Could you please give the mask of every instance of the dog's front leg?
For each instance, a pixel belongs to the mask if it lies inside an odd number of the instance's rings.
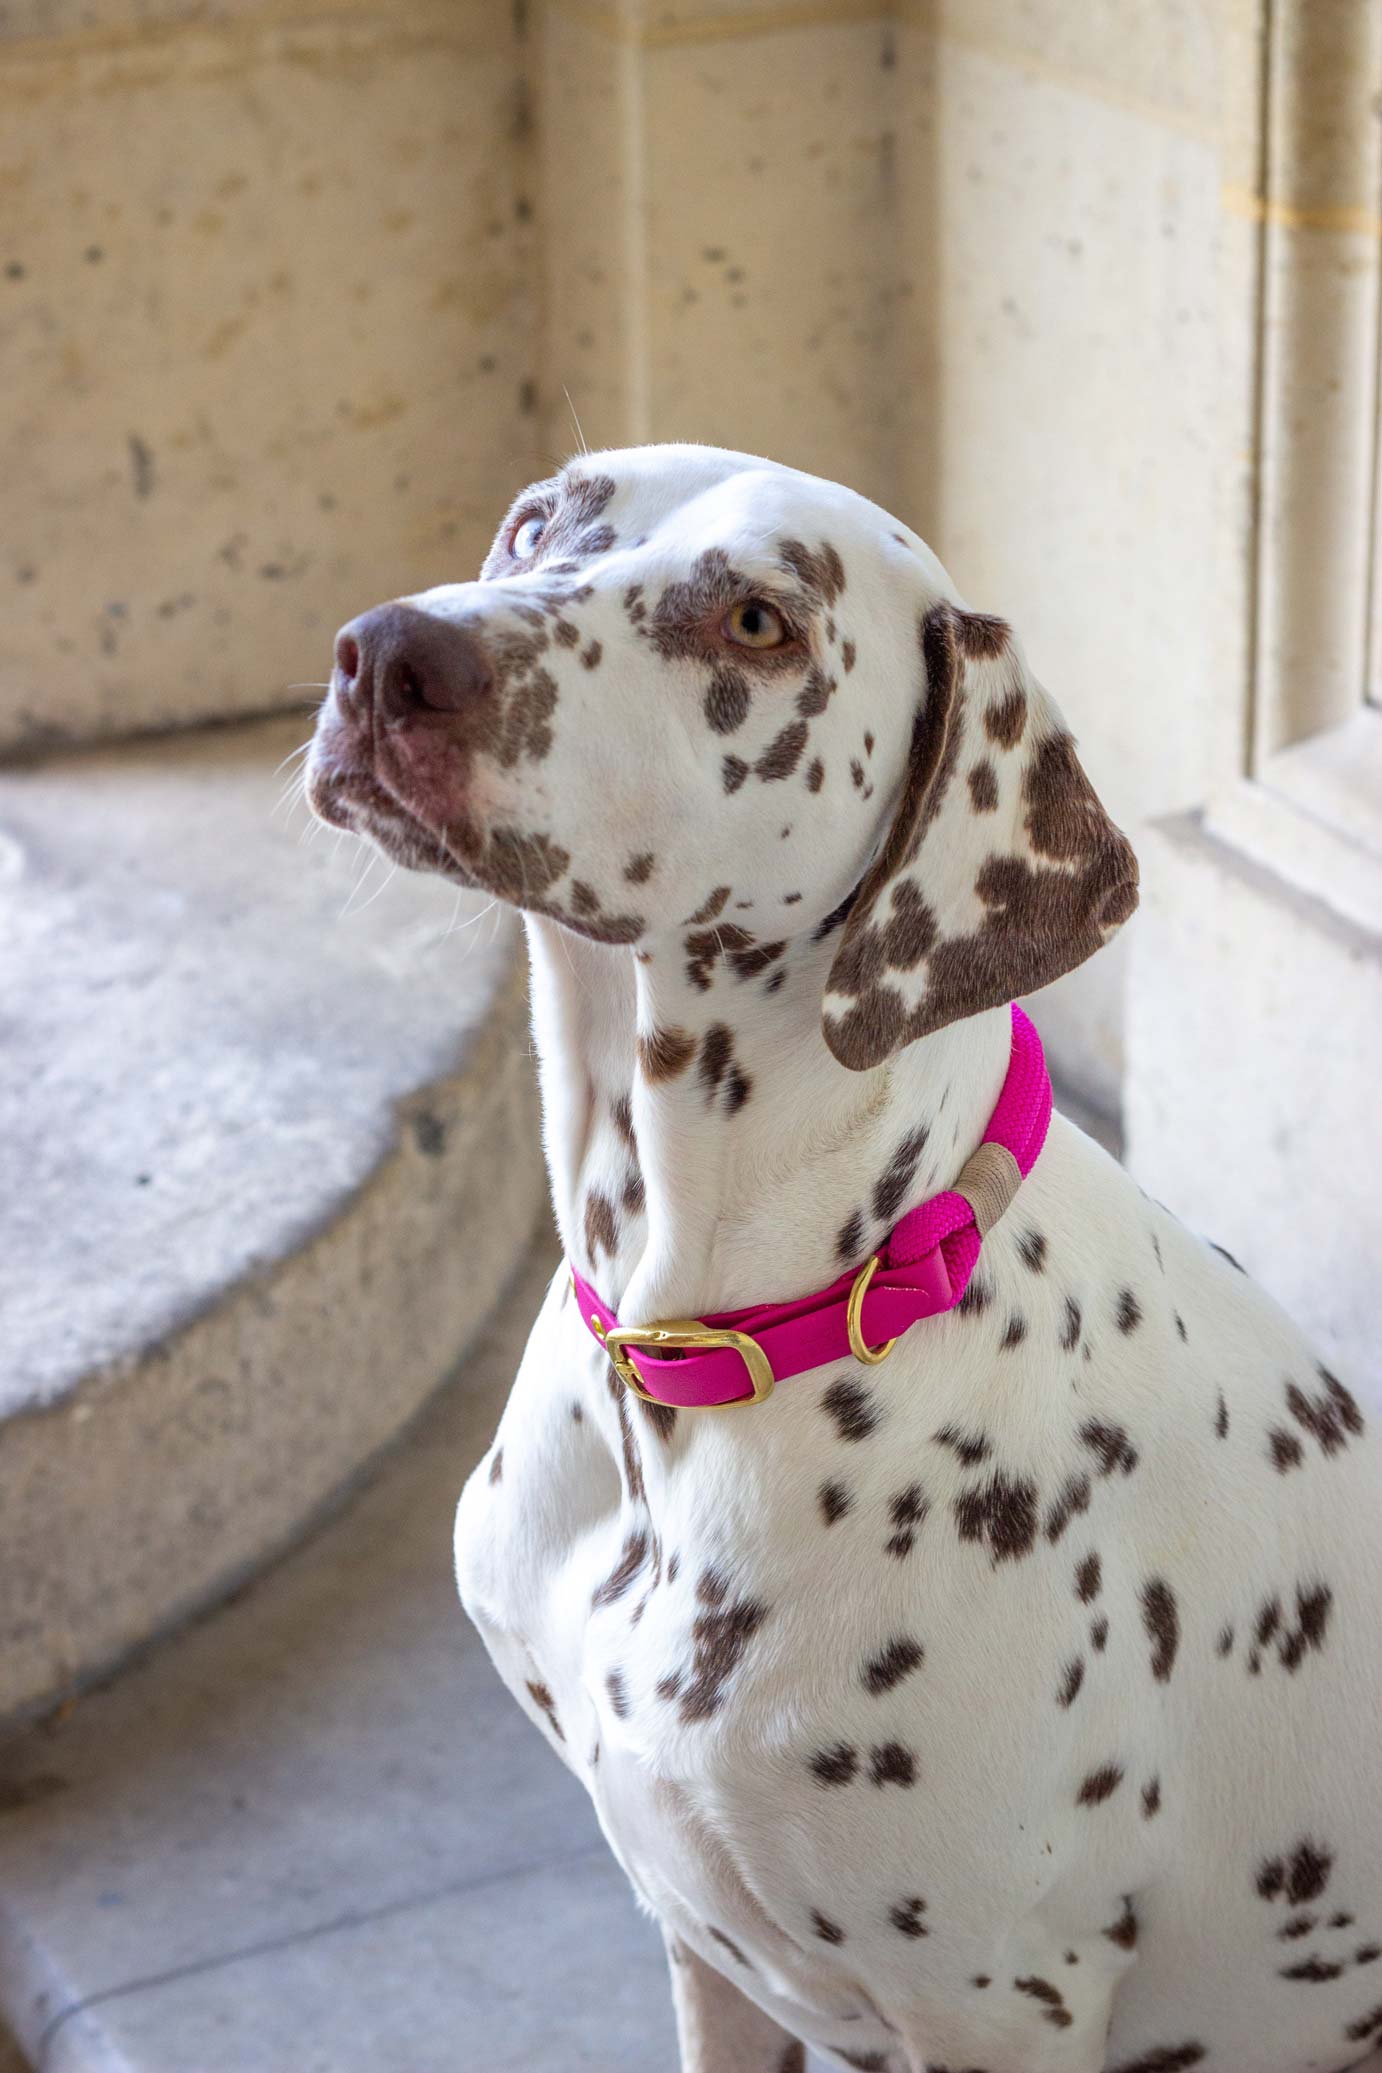
[[[733,1983],[664,1928],[677,2022],[681,2073],[805,2073],[805,2048],[753,2003]]]

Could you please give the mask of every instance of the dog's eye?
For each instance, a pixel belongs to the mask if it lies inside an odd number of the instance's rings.
[[[535,553],[547,523],[545,517],[533,516],[522,521],[515,531],[510,544],[510,551],[515,560],[528,560]]]
[[[770,649],[782,645],[788,636],[783,621],[774,609],[760,601],[750,600],[732,606],[722,624],[722,632],[728,640],[738,645],[758,649]]]

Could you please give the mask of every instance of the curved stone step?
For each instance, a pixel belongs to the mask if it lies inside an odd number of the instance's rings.
[[[566,2073],[642,2073],[676,2063],[663,1945],[607,1848],[587,1793],[513,1704],[457,1599],[451,1564],[451,1531],[459,1488],[491,1440],[530,1326],[559,1256],[546,1237],[521,1266],[453,1382],[439,1392],[367,1488],[326,1527],[227,1605],[111,1684],[0,1747],[0,2018],[41,2073]]]
[[[303,721],[278,721],[136,743],[0,772],[0,1309],[0,1720],[64,1694],[226,1589],[292,1538],[409,1419],[461,1355],[529,1236],[544,1196],[524,997],[511,918],[432,879],[401,875],[354,890],[364,853],[275,810],[284,782],[276,768],[305,732]]]

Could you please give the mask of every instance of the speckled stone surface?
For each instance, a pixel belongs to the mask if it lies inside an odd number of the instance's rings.
[[[601,1840],[591,1804],[502,1688],[454,1593],[449,1536],[459,1488],[490,1440],[556,1253],[545,1243],[504,1292],[493,1323],[369,1488],[337,1519],[221,1611],[106,1689],[0,1751],[0,2011],[44,2073],[553,2073],[672,2073],[676,2053],[662,1947]]]
[[[544,1199],[522,975],[511,921],[430,878],[374,875],[353,891],[367,855],[280,813],[278,763],[307,730],[301,720],[206,732],[0,772],[0,981],[6,1055],[21,1066],[0,1085],[0,1309],[6,1321],[0,1375],[0,1717],[69,1688],[239,1577],[301,1526],[419,1407],[483,1320]]]
[[[480,0],[0,0],[0,377],[7,403],[0,434],[0,741],[42,744],[285,706],[295,680],[321,678],[335,626],[371,602],[473,573],[514,488],[540,470],[534,337],[538,304],[524,8]]]

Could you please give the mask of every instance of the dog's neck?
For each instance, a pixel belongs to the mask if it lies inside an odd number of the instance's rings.
[[[1000,1008],[919,1041],[871,1072],[850,1073],[832,1057],[821,1031],[821,1003],[836,942],[801,938],[766,972],[740,977],[723,957],[691,974],[681,943],[641,952],[589,943],[550,920],[525,916],[531,957],[534,1027],[540,1062],[545,1144],[557,1217],[566,1254],[628,1324],[702,1315],[803,1294],[828,1284],[877,1245],[905,1209],[951,1183],[982,1137],[1007,1071],[1010,1015]]]

